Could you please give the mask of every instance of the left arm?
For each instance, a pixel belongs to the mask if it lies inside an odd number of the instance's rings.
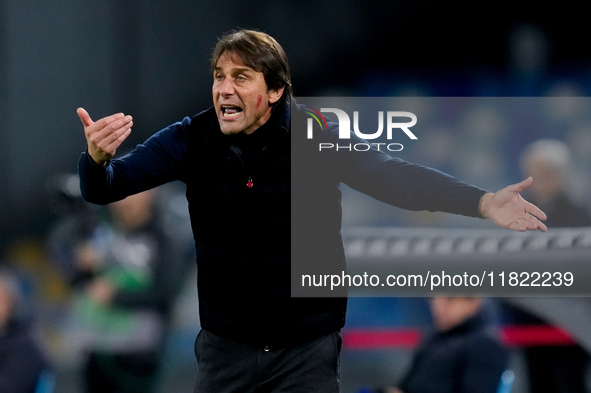
[[[336,180],[344,183],[357,190],[383,202],[408,210],[417,210],[437,211],[474,217],[489,218],[498,226],[516,231],[535,230],[547,231],[546,226],[539,220],[545,220],[546,216],[540,209],[523,199],[519,194],[532,184],[533,179],[529,178],[517,184],[509,186],[495,193],[490,193],[483,189],[432,168],[412,163],[390,156],[382,151],[371,149],[367,151],[353,151],[349,149],[332,149],[316,153],[320,160],[336,174]],[[317,134],[317,141],[338,147],[339,140],[335,127]],[[351,144],[365,142],[351,134]]]

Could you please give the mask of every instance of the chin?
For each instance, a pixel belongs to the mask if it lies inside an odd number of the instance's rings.
[[[225,134],[228,135],[236,134],[242,131],[242,130],[241,126],[235,123],[231,123],[223,121],[218,119],[221,131]]]
[[[227,135],[231,135],[240,133],[242,131],[241,129],[237,129],[226,127],[221,127],[221,130],[223,134]]]

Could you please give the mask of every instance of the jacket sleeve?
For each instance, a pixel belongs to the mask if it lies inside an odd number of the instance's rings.
[[[101,166],[95,163],[87,152],[82,153],[78,163],[78,167],[82,196],[86,201],[97,204],[107,204],[174,180],[183,180],[182,163],[187,151],[187,133],[191,120],[187,117],[181,121],[173,124],[155,134],[144,143],[139,145],[130,153],[120,158],[109,161],[106,166]]]
[[[357,151],[353,148],[349,149],[335,149],[317,154],[328,153],[334,173],[338,180],[357,190],[383,202],[408,210],[417,210],[438,211],[474,217],[479,217],[479,205],[480,199],[487,191],[435,169],[405,161],[388,155],[375,144],[370,144],[352,134],[346,145],[354,146],[359,143],[372,146],[372,149],[365,151]],[[332,139],[331,143],[344,145],[343,140],[339,140],[335,132],[331,131],[325,137]]]

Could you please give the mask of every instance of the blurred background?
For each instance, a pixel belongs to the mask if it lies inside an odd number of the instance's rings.
[[[47,238],[57,224],[74,211],[97,209],[80,203],[75,176],[78,158],[86,143],[75,108],[82,106],[96,119],[120,111],[134,116],[134,131],[124,145],[127,150],[165,126],[211,105],[209,56],[217,38],[232,28],[256,28],[273,35],[283,46],[291,62],[295,96],[558,97],[589,97],[591,77],[591,53],[586,46],[587,18],[578,2],[567,1],[547,7],[502,1],[492,3],[420,1],[294,1],[272,2],[263,0],[211,2],[133,0],[119,1],[60,0],[51,2],[0,0],[0,181],[0,261],[18,273],[42,343],[57,371],[57,392],[78,392],[79,362],[74,344],[69,340],[72,291],[57,264],[47,253]],[[438,123],[438,116],[414,145],[400,154],[402,158],[433,166],[491,190],[522,179],[518,156],[528,144],[543,137],[563,140],[572,151],[572,197],[587,209],[591,163],[591,111],[585,98],[545,107],[541,98],[539,111],[530,111],[507,126],[504,118],[487,107],[470,108],[459,123]],[[194,273],[190,268],[175,304],[162,377],[162,392],[191,391],[194,365],[192,342],[199,328]],[[395,380],[406,366],[415,341],[398,346],[343,349],[343,392],[354,392],[375,377],[375,381]],[[419,213],[412,214],[382,207],[345,188],[344,223],[351,226],[483,227],[483,221]],[[356,328],[406,326],[423,327],[429,323],[428,311],[421,299],[351,299],[349,325]],[[174,184],[162,192],[166,211],[188,233],[181,187]],[[515,387],[527,393],[527,382]],[[368,363],[377,374],[368,374]]]

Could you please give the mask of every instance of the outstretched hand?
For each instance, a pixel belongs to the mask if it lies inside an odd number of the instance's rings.
[[[133,124],[131,116],[126,116],[122,113],[120,113],[105,117],[95,122],[92,120],[87,111],[82,108],[78,108],[77,113],[84,126],[85,135],[87,142],[89,155],[96,163],[101,165],[107,162],[114,156],[117,149],[129,135]]]
[[[533,182],[533,178],[529,177],[519,183],[508,186],[495,193],[487,193],[481,198],[480,205],[480,213],[485,218],[489,218],[500,227],[522,232],[529,230],[540,230],[544,232],[548,229],[540,220],[546,220],[546,214],[536,206],[528,202],[521,197],[520,193],[530,187]]]

